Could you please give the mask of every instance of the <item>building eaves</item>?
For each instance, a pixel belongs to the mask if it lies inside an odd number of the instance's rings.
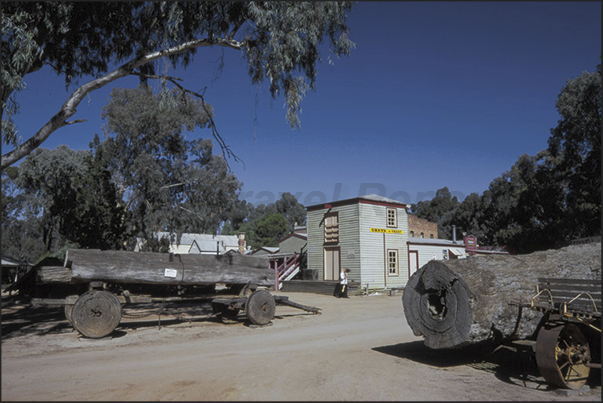
[[[329,209],[333,207],[337,207],[347,205],[361,203],[366,203],[377,204],[395,207],[409,208],[410,206],[407,204],[399,201],[375,194],[371,194],[369,195],[361,196],[353,198],[330,202],[328,203],[322,203],[306,207],[306,211],[313,211],[323,209]]]

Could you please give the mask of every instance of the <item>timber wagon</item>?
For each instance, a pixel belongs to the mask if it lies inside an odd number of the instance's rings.
[[[538,329],[536,339],[515,342],[530,347],[534,353],[539,371],[548,384],[563,388],[578,389],[586,384],[592,367],[601,370],[601,280],[593,280],[562,278],[540,278],[534,295],[525,307],[544,313],[544,319]]]
[[[413,274],[406,285],[402,298],[405,317],[415,336],[423,336],[425,346],[434,349],[445,349],[490,343],[496,345],[496,349],[508,347],[515,351],[524,350],[535,355],[539,371],[547,383],[562,388],[579,389],[586,383],[590,370],[601,366],[600,335],[601,329],[601,242],[580,244],[523,255],[482,256],[456,260],[430,261]]]
[[[118,326],[123,316],[122,307],[133,307],[133,311],[142,305],[156,304],[211,305],[212,314],[226,324],[235,321],[240,311],[244,311],[250,323],[257,326],[266,325],[274,318],[276,305],[285,305],[315,313],[321,313],[319,308],[298,304],[281,295],[274,296],[268,290],[275,282],[275,272],[264,258],[247,256],[238,254],[214,255],[92,250],[88,249],[69,249],[63,262],[53,259],[44,260],[15,285],[21,295],[29,297],[32,305],[64,306],[65,315],[76,331],[89,338],[101,338],[110,335]],[[224,292],[215,290],[218,284],[223,285]]]

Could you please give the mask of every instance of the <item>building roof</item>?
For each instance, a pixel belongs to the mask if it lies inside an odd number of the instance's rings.
[[[300,239],[307,240],[308,236],[308,234],[306,233],[296,233],[294,232],[284,237],[278,241],[280,245],[280,243],[292,237],[296,237]]]
[[[220,244],[220,249],[222,250],[228,248],[238,248],[239,242],[237,235],[223,235],[203,234],[183,233],[180,239],[179,245],[191,245],[196,244],[201,251],[215,251],[218,241]],[[167,232],[158,232],[156,237],[160,238],[166,236],[169,240],[170,235],[174,235],[174,239],[173,243],[177,244],[176,238],[177,240],[176,234],[171,234]]]
[[[352,204],[361,203],[366,203],[388,205],[398,207],[406,208],[411,207],[407,204],[399,201],[375,194],[370,194],[368,195],[360,196],[358,197],[325,203],[318,204],[306,207],[307,211],[317,210],[322,209],[328,209],[334,207]]]
[[[277,253],[280,249],[279,247],[260,247],[252,252],[251,254],[255,254],[262,251],[271,254]]]
[[[451,240],[441,239],[434,239],[415,237],[409,237],[407,243],[412,244],[421,244],[439,246],[445,246],[454,247],[465,248],[465,244],[461,241],[460,243],[459,241],[455,242]]]
[[[1,264],[3,267],[12,266],[16,267],[19,266],[31,266],[31,264],[23,261],[20,261],[9,256],[5,254],[1,254]]]

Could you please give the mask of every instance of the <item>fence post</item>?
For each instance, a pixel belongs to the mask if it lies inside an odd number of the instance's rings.
[[[278,261],[276,260],[274,260],[275,279],[275,291],[279,291],[279,280],[278,265]]]

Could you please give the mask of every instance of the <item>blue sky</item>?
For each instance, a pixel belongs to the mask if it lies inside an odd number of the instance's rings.
[[[231,49],[200,50],[188,70],[169,70],[171,75],[183,78],[186,88],[199,91],[206,87],[205,98],[213,106],[218,130],[244,165],[230,159],[229,164],[243,186],[241,196],[253,204],[267,204],[279,199],[282,192],[291,192],[305,206],[375,193],[408,203],[431,199],[439,188],[446,187],[462,201],[469,193],[483,193],[492,180],[511,168],[521,154],[533,155],[547,147],[547,139],[560,118],[554,103],[566,81],[586,71],[594,71],[601,60],[601,3],[572,1],[538,2],[431,2],[363,2],[359,2],[349,15],[350,39],[357,44],[350,56],[334,60],[334,65],[328,65],[326,51],[318,67],[317,92],[308,91],[302,105],[301,130],[292,130],[285,119],[284,99],[271,100],[265,84],[259,88],[256,103],[256,88],[252,86],[240,53]],[[37,130],[58,110],[68,95],[61,80],[46,69],[25,78],[29,88],[18,95],[22,113],[15,120],[24,139]],[[136,87],[137,78],[126,78],[93,93],[81,103],[73,119],[88,119],[54,132],[42,146],[51,149],[63,143],[74,149],[87,149],[95,133],[102,134],[101,108],[105,105],[112,87]],[[227,66],[218,74],[215,60],[223,52]],[[189,138],[212,136],[208,130],[186,133]]]

